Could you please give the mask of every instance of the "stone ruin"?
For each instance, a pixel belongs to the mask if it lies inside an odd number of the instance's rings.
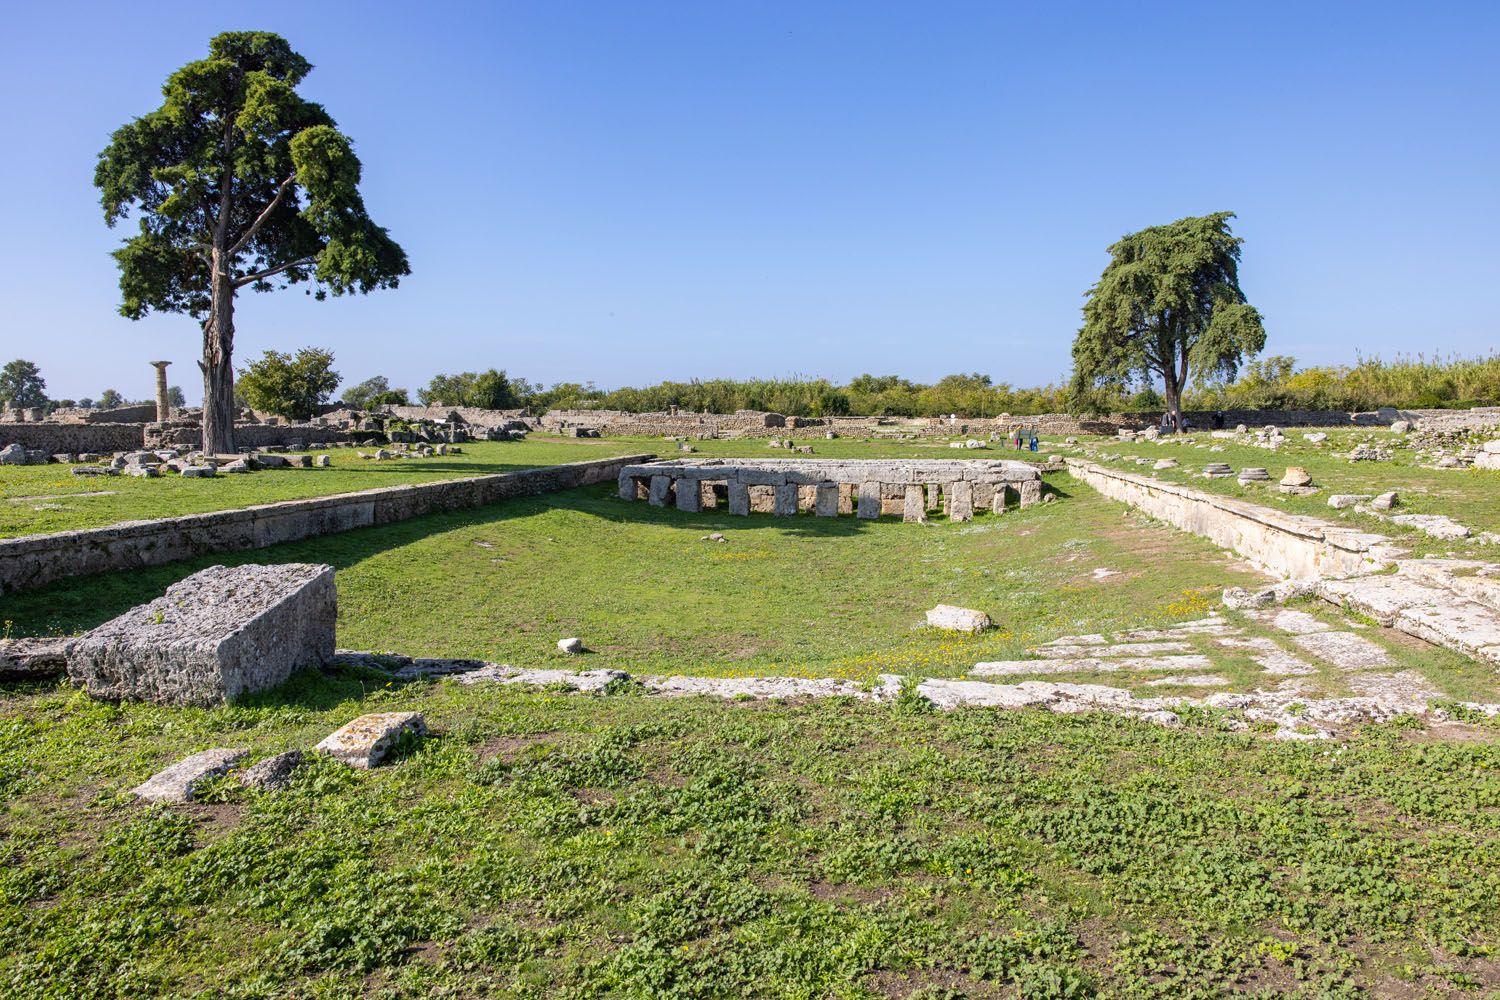
[[[620,498],[630,501],[644,499],[656,506],[675,505],[680,511],[695,512],[726,504],[731,515],[747,515],[754,511],[789,517],[806,510],[827,518],[852,513],[865,520],[885,515],[901,516],[906,522],[925,522],[928,512],[943,508],[950,520],[968,521],[978,509],[1003,513],[1012,495],[1023,508],[1043,501],[1042,472],[1028,463],[1009,460],[914,460],[704,459],[695,461],[666,461],[626,466],[618,476]]]

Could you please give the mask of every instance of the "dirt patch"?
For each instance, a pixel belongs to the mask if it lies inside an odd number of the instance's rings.
[[[942,969],[914,969],[901,972],[882,971],[872,974],[868,986],[880,996],[901,1000],[924,988],[943,990],[950,990],[959,995],[970,998],[983,998],[1013,995],[1012,991],[999,985],[975,980],[957,971]]]
[[[511,764],[520,753],[529,747],[546,741],[549,737],[555,734],[555,729],[541,732],[525,734],[509,734],[495,738],[481,745],[476,754],[477,763],[484,763],[491,759],[499,759],[502,763]]]

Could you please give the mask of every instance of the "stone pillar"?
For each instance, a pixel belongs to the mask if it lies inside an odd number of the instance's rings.
[[[671,490],[671,478],[664,475],[653,475],[650,481],[649,503],[656,506],[666,506]]]
[[[926,508],[928,512],[940,510],[941,506],[941,484],[935,482],[926,484]]]
[[[677,510],[696,514],[701,508],[701,484],[699,480],[685,478],[675,481],[675,499]]]
[[[1009,490],[1005,484],[995,484],[992,505],[992,510],[997,514],[1004,514],[1008,500]]]
[[[794,483],[784,483],[775,487],[774,513],[778,516],[795,516],[798,510],[798,485]]]
[[[728,506],[730,515],[748,516],[750,512],[750,498],[748,485],[737,481],[729,481],[728,486]]]
[[[857,516],[862,519],[878,519],[881,511],[882,501],[880,483],[871,481],[860,483],[858,494],[858,503]]]
[[[948,501],[947,515],[950,521],[970,521],[973,516],[973,485],[970,481],[958,480],[947,484],[946,490]]]
[[[827,517],[836,517],[839,512],[839,485],[835,483],[823,483],[816,486],[815,507],[816,516]]]
[[[156,394],[157,422],[164,422],[171,419],[171,410],[166,369],[172,363],[169,361],[152,361],[152,365],[156,370]]]
[[[925,523],[927,519],[924,498],[924,491],[922,485],[906,485],[905,490],[903,521],[909,523]]]
[[[846,483],[837,484],[839,500],[837,510],[839,515],[847,515],[854,513],[854,484]]]
[[[635,501],[637,498],[637,485],[634,477],[621,474],[618,478],[618,494],[620,499],[626,501]]]
[[[1039,479],[1022,481],[1019,485],[1019,506],[1023,508],[1042,502],[1042,483]]]

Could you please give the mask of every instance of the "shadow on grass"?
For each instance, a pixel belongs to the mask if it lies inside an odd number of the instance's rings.
[[[380,554],[449,531],[478,526],[492,526],[557,510],[569,510],[619,524],[634,523],[680,528],[700,533],[769,531],[800,538],[849,538],[870,530],[872,523],[849,516],[826,518],[807,513],[788,518],[765,513],[731,517],[725,507],[695,514],[618,499],[614,484],[601,484],[537,497],[512,498],[485,507],[432,514],[397,523],[279,544],[268,548],[210,554],[161,565],[73,578],[0,598],[0,618],[15,636],[73,634],[88,630],[162,594],[168,586],[208,566],[302,562],[325,563],[341,571]],[[1049,484],[1049,490],[1064,499],[1069,495]],[[938,526],[948,523],[939,515],[932,522]]]

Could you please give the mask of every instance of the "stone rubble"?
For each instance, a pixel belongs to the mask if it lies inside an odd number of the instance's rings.
[[[192,801],[196,786],[204,780],[226,774],[248,755],[248,749],[218,748],[196,753],[157,773],[138,786],[130,790],[131,794],[147,802],[180,803]]]
[[[403,734],[410,733],[420,737],[426,733],[425,721],[419,712],[386,712],[363,715],[346,724],[317,744],[315,750],[326,753],[355,768],[368,769],[378,765],[389,753]]]

